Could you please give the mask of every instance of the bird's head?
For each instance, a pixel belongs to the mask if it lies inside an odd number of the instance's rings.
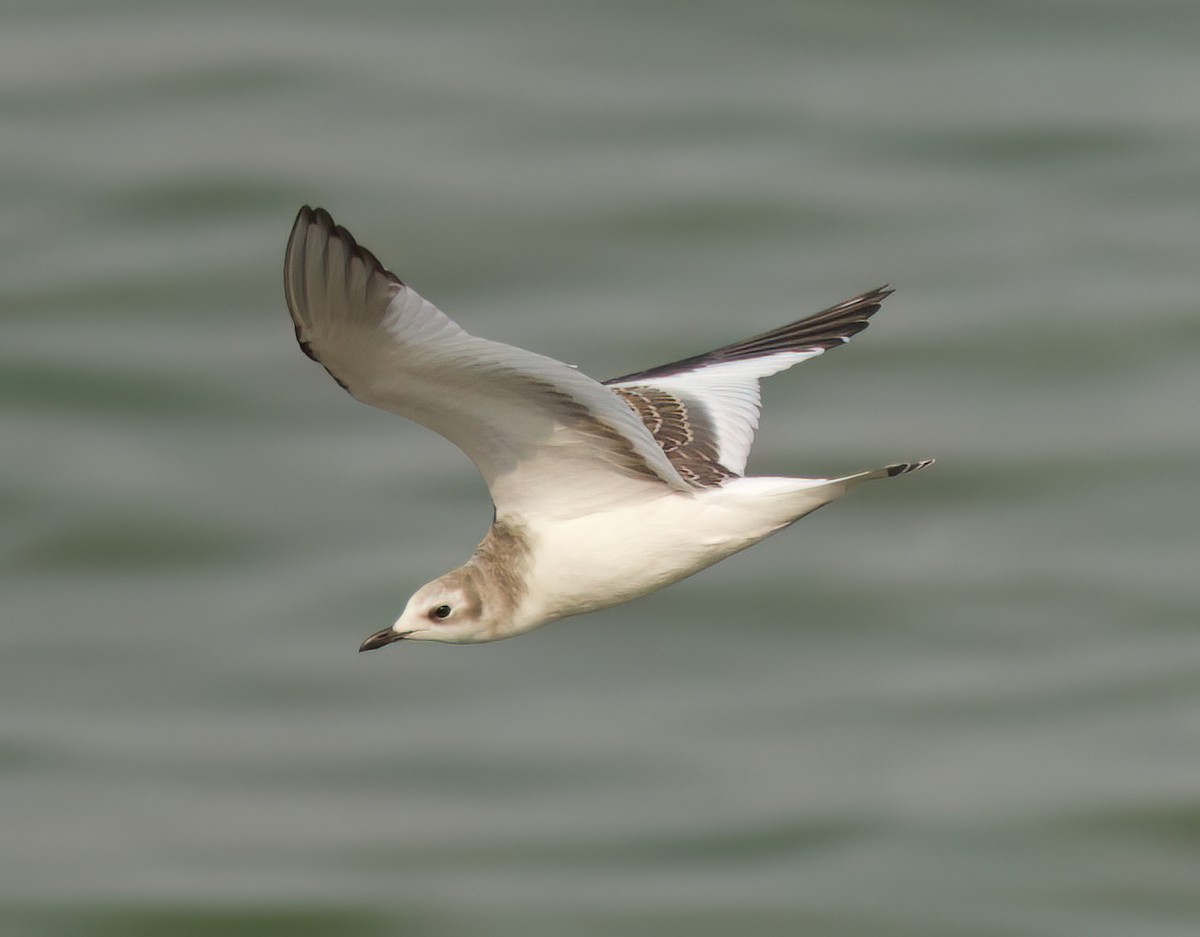
[[[419,640],[458,644],[487,642],[496,638],[495,622],[491,621],[483,596],[478,570],[466,565],[445,574],[418,589],[409,600],[402,614],[392,626],[369,636],[360,647],[360,651],[374,650],[400,640]]]

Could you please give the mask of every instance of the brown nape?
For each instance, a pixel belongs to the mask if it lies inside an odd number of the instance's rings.
[[[488,605],[491,616],[508,614],[516,609],[526,593],[526,576],[531,545],[528,534],[522,526],[498,518],[493,524],[487,535],[477,548],[469,563],[464,569],[475,573],[472,591],[476,593],[487,592],[480,597]],[[478,571],[470,570],[473,565]]]

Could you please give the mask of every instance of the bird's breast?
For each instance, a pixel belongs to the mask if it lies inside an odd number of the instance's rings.
[[[530,600],[542,603],[539,612],[545,621],[617,605],[669,585],[757,542],[777,528],[760,522],[744,523],[718,502],[674,494],[648,504],[561,521],[533,529],[531,539],[534,545],[530,563]]]

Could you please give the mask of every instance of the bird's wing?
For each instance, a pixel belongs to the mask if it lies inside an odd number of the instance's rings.
[[[572,517],[692,488],[683,480],[637,416],[605,387],[558,360],[470,335],[386,269],[324,210],[305,207],[299,212],[285,252],[285,294],[301,349],[357,399],[421,423],[458,445],[479,468],[489,488],[498,515]]]
[[[884,286],[853,298],[804,319],[706,353],[604,382],[641,418],[681,476],[698,486],[718,485],[743,473],[759,420],[760,402],[759,380],[843,344],[863,329],[892,290]]]

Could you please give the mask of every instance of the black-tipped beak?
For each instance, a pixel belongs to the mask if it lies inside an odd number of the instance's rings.
[[[390,628],[386,628],[371,635],[363,641],[359,649],[359,653],[378,649],[405,638],[409,632],[399,633]]]

